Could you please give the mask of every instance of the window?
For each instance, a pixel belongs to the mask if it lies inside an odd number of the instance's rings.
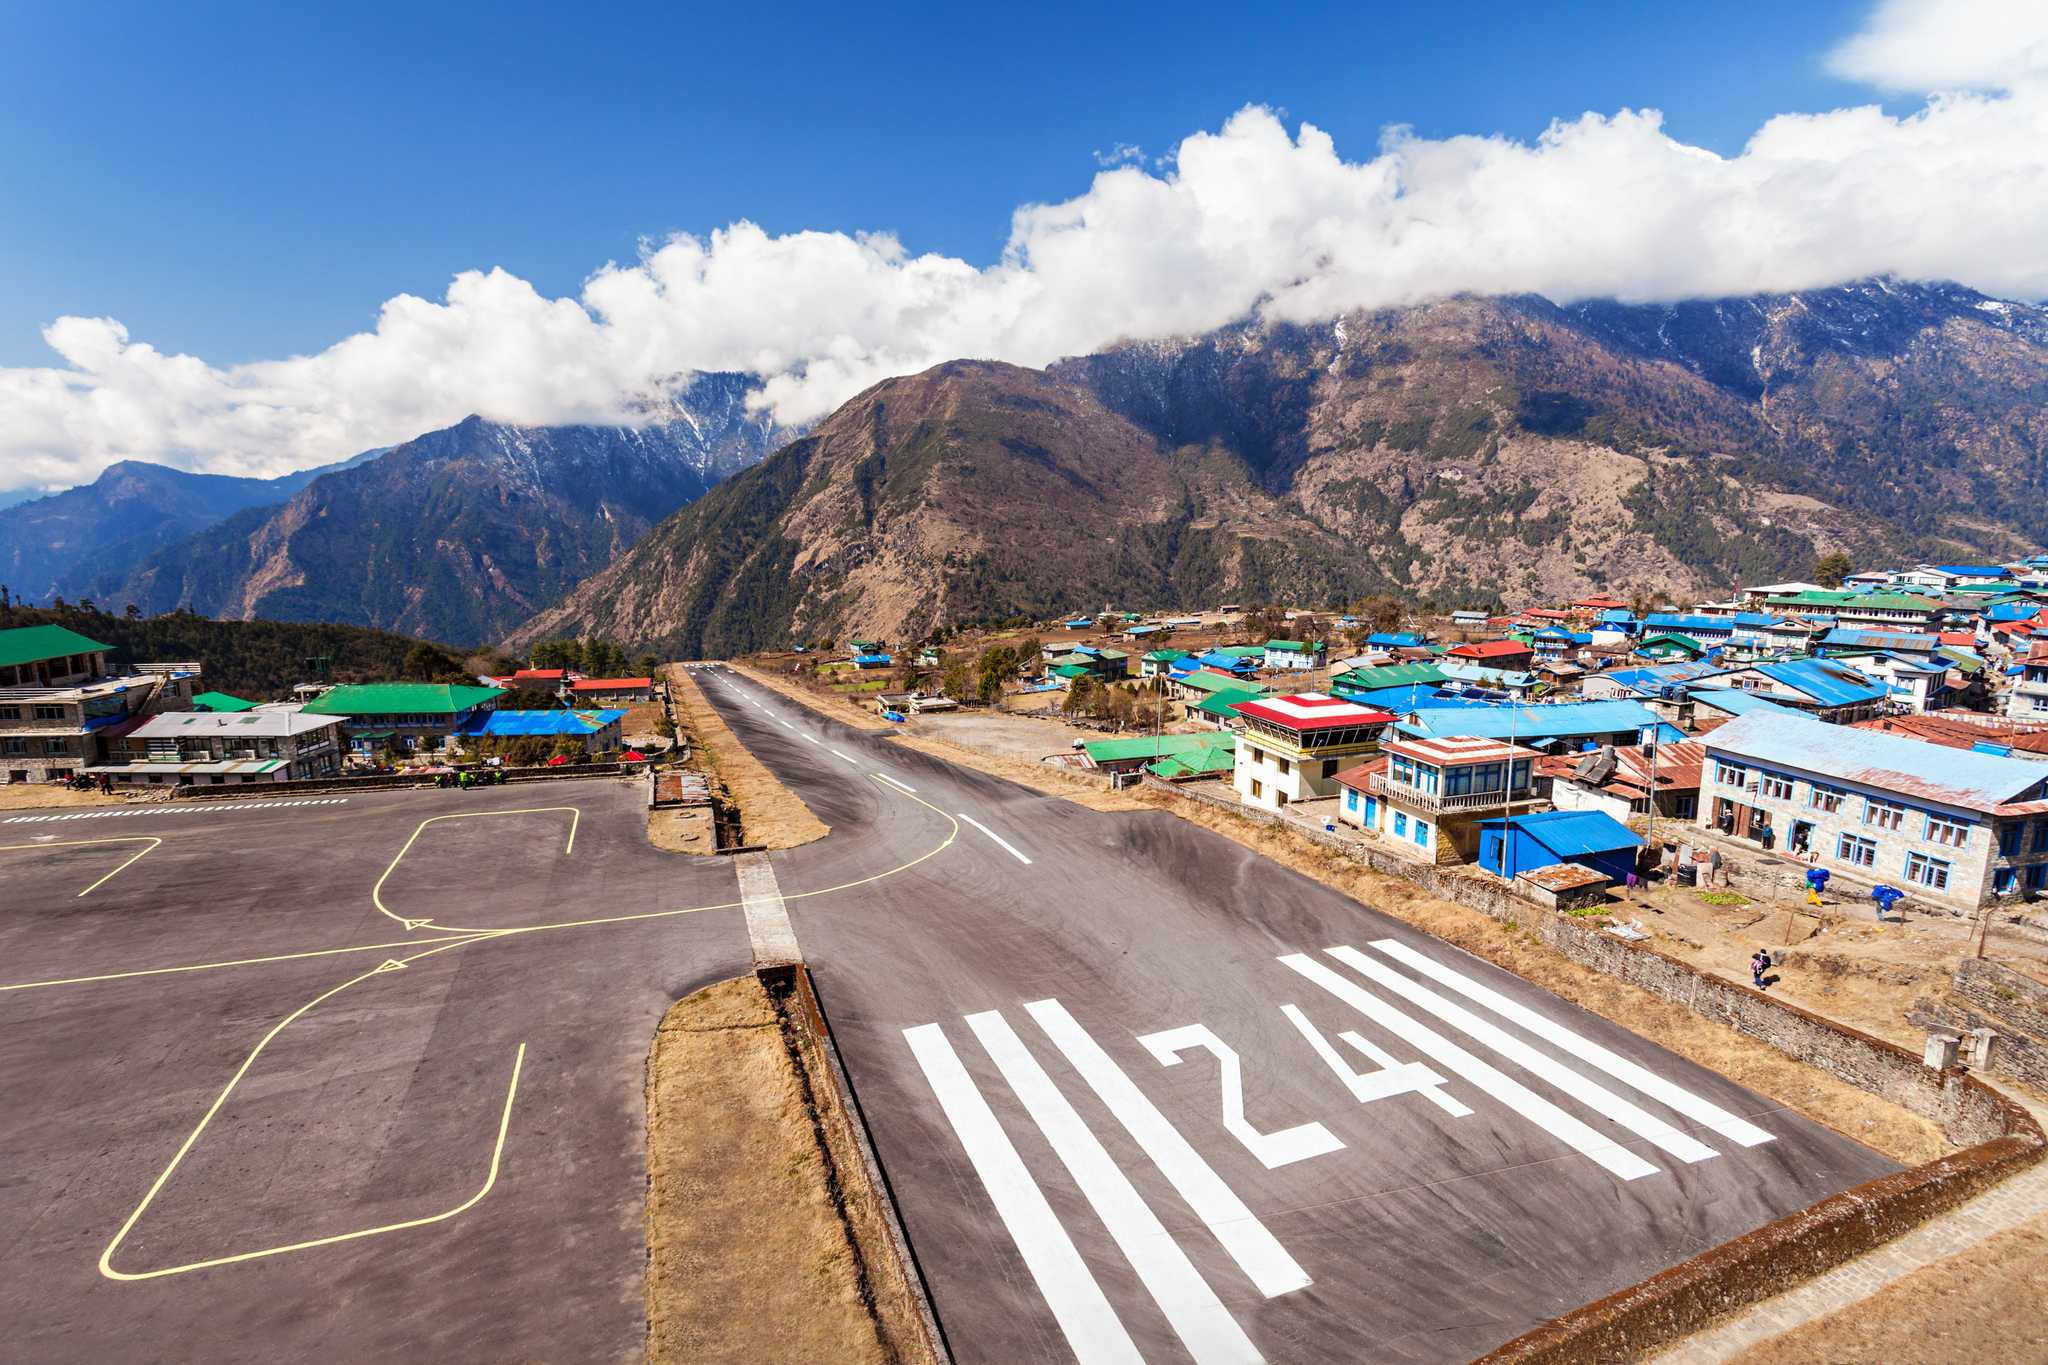
[[[1675,798],[1674,805],[1674,814],[1677,819],[1693,819],[1697,813],[1697,797],[1691,794],[1684,794]]]
[[[2037,864],[2026,869],[2026,884],[2029,890],[2036,891],[2048,890],[2048,864]]]
[[[1259,781],[1255,779],[1250,782],[1250,794],[1255,799],[1263,798],[1263,784]]]
[[[1907,880],[1934,890],[1945,890],[1948,884],[1951,864],[1947,861],[1915,852],[1907,855],[1905,866],[1905,876]]]
[[[2012,893],[2018,889],[2018,868],[2005,867],[1995,870],[1993,884],[1993,893],[2003,895]]]
[[[2018,853],[2021,847],[2023,827],[2016,823],[2001,826],[1998,831],[1998,847],[2000,855],[2009,857]]]
[[[1430,826],[1425,822],[1419,819],[1414,822],[1414,842],[1421,847],[1428,847],[1430,840]]]
[[[1794,785],[1792,779],[1781,774],[1762,772],[1759,776],[1759,797],[1766,799],[1788,801],[1792,798]]]
[[[46,705],[35,705],[32,710],[33,717],[38,720],[62,721],[67,714],[62,706]]]
[[[1879,829],[1898,830],[1902,828],[1905,808],[1897,803],[1866,798],[1864,819],[1865,823]]]
[[[1809,800],[1810,806],[1820,811],[1832,813],[1840,810],[1846,795],[1841,789],[1814,783],[1811,788]]]
[[[0,720],[12,721],[21,719],[21,710],[19,706],[0,706]]]
[[[1326,779],[1333,777],[1338,768],[1338,760],[1328,759],[1322,762],[1322,777]]]
[[[2036,822],[2033,829],[2032,851],[2038,852],[2048,851],[2048,818]]]
[[[1836,860],[1853,866],[1867,868],[1874,867],[1876,859],[1876,843],[1872,839],[1843,833],[1838,840]]]
[[[1355,811],[1358,809],[1359,801],[1358,793],[1354,790],[1346,789],[1344,801],[1345,810]]]
[[[1283,776],[1288,775],[1291,770],[1290,760],[1283,757],[1276,757],[1275,764],[1277,771]]]
[[[1407,827],[1408,819],[1405,813],[1397,811],[1394,815],[1394,832],[1397,837],[1406,837],[1408,832]]]
[[[1716,767],[1716,781],[1722,785],[1738,787],[1743,787],[1747,785],[1748,776],[1746,768],[1739,765],[1717,760]]]
[[[1969,823],[1945,816],[1929,814],[1926,824],[1926,837],[1930,842],[1950,847],[1961,848],[1967,844],[1971,827]]]

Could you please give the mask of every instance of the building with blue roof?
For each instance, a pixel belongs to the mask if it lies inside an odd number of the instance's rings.
[[[1694,724],[1703,728],[1706,721],[1733,718],[1758,712],[1771,713],[1797,717],[1804,713],[1772,700],[1756,691],[1731,687],[1696,687],[1688,690],[1687,696],[1694,706]]]
[[[1635,868],[1637,856],[1645,842],[1607,812],[1590,810],[1544,811],[1481,822],[1479,829],[1479,866],[1507,880],[1540,867],[1567,864],[1586,867],[1607,877],[1610,882],[1623,882]]]
[[[1366,643],[1369,648],[1422,648],[1427,644],[1424,635],[1413,632],[1376,632],[1368,635]]]
[[[1633,745],[1655,736],[1679,740],[1684,736],[1639,702],[1622,700],[1510,705],[1468,709],[1424,709],[1396,724],[1401,733],[1424,739],[1465,736],[1508,740],[1538,748],[1549,747],[1568,752],[1597,747],[1602,744]]]
[[[622,709],[563,709],[542,710],[498,710],[470,715],[453,733],[461,737],[507,740],[530,738],[579,741],[588,753],[621,748],[621,720],[628,713]]]
[[[1842,723],[1875,717],[1881,712],[1890,690],[1848,666],[1822,659],[1806,658],[1756,664],[1751,671],[1769,681],[1768,694],[1775,699],[1832,722]]]
[[[1733,616],[1714,616],[1678,613],[1651,613],[1645,619],[1645,633],[1665,632],[1683,634],[1708,645],[1727,642],[1735,633],[1736,625]]]

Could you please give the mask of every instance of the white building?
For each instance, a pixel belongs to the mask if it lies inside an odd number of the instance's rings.
[[[1376,752],[1383,734],[1396,718],[1389,713],[1316,692],[1240,701],[1233,708],[1246,724],[1237,744],[1232,782],[1240,799],[1248,804],[1274,810],[1296,801],[1334,796],[1338,792],[1337,773]]]
[[[292,710],[263,708],[237,712],[177,712],[155,715],[129,731],[120,750],[107,763],[90,766],[86,772],[125,785],[235,785],[306,780],[334,775],[340,767],[342,719]]]

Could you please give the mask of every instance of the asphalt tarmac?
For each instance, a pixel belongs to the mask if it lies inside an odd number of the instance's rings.
[[[706,690],[738,735],[834,828],[830,838],[770,859],[955,1355],[959,1360],[1456,1360],[1892,1165],[1876,1154],[1320,886],[1166,814],[1096,814],[833,724],[720,668]],[[9,1359],[617,1361],[641,1350],[644,1052],[668,1003],[750,963],[733,867],[649,848],[636,784],[589,782],[0,820],[0,1328]]]

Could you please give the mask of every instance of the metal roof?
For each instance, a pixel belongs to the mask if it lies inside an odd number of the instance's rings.
[[[1642,847],[1644,841],[1605,812],[1593,810],[1555,810],[1509,817],[1506,823],[1561,859]],[[1484,827],[1498,828],[1503,822],[1497,818],[1481,822]]]
[[[1091,741],[1084,743],[1084,751],[1092,762],[1099,763],[1176,755],[1219,746],[1234,749],[1235,737],[1210,731],[1197,734],[1163,734]]]
[[[459,730],[463,735],[501,737],[588,736],[615,723],[627,713],[620,709],[592,710],[554,710],[496,711],[472,718]]]
[[[1938,635],[1922,632],[1895,632],[1863,630],[1845,627],[1836,627],[1829,630],[1820,641],[1821,648],[1852,648],[1928,652],[1935,648],[1939,641]]]
[[[206,691],[194,695],[191,699],[193,709],[201,711],[224,712],[239,712],[254,709],[257,703],[218,691]]]
[[[62,626],[48,624],[0,630],[0,667],[15,666],[51,659],[112,650],[112,646],[92,640]]]
[[[1784,687],[1809,697],[1823,707],[1853,706],[1884,700],[1888,691],[1854,670],[1819,659],[1795,659],[1776,663],[1758,664],[1755,670]]]
[[[1423,737],[1466,735],[1512,739],[1530,743],[1550,739],[1582,737],[1641,730],[1658,725],[1657,715],[1640,703],[1624,700],[1613,700],[1535,705],[1506,706],[1464,710],[1433,709],[1419,712],[1415,720],[1402,722],[1398,728],[1405,734]]]
[[[315,714],[308,711],[250,709],[239,712],[170,712],[154,715],[127,732],[130,738],[154,739],[169,738],[267,738],[295,736],[340,724],[340,717]]]
[[[1240,714],[1299,732],[1307,732],[1351,726],[1388,723],[1396,718],[1390,713],[1362,706],[1348,700],[1317,693],[1302,693],[1237,703],[1233,708]]]
[[[1696,687],[1689,690],[1689,695],[1694,701],[1733,716],[1747,715],[1753,712],[1773,712],[1794,717],[1801,714],[1794,709],[1772,701],[1757,693],[1738,688]]]
[[[416,714],[456,714],[505,695],[503,689],[451,684],[401,683],[376,683],[372,684],[346,684],[333,687],[306,705],[307,713],[346,716],[370,716]]]
[[[1339,675],[1333,679],[1333,685],[1341,685],[1352,691],[1367,691],[1417,685],[1435,686],[1447,677],[1440,666],[1433,662],[1409,662],[1380,667],[1355,669]]]
[[[1710,753],[1745,759],[1767,766],[1791,768],[1835,781],[1873,788],[1967,810],[1990,811],[2009,802],[2038,799],[2048,778],[2038,760],[2009,758],[1942,746],[1879,731],[1832,725],[1804,717],[1754,714],[1737,718],[1701,738]]]

